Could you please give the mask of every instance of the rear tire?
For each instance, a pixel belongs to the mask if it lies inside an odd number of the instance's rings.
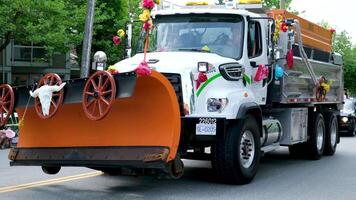
[[[339,134],[338,136],[338,123],[337,118],[335,114],[329,114],[326,120],[327,122],[325,140],[325,144],[324,155],[326,155],[330,156],[335,154],[337,146]]]
[[[309,158],[313,160],[318,160],[322,157],[325,145],[325,123],[322,114],[318,113],[316,113],[310,121],[309,119],[309,138],[306,144],[306,153]]]
[[[232,184],[246,184],[251,182],[255,176],[259,167],[260,157],[261,153],[260,148],[260,133],[256,119],[252,116],[248,115],[245,119],[240,120],[237,124],[230,125],[227,130],[224,138],[219,138],[216,145],[212,149],[212,165],[215,170],[218,177],[222,182]]]

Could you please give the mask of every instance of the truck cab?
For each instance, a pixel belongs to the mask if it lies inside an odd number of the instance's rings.
[[[258,16],[245,10],[209,9],[183,9],[181,10],[167,10],[157,11],[153,13],[154,22],[155,26],[150,36],[150,45],[148,49],[147,60],[151,68],[163,73],[175,73],[181,75],[185,116],[190,117],[223,117],[229,119],[235,119],[240,106],[246,102],[262,105],[266,103],[267,88],[265,81],[253,82],[253,76],[257,71],[259,65],[268,65],[268,48],[269,42],[267,34],[269,29],[268,20],[250,19]],[[136,56],[120,62],[114,66],[121,72],[130,71],[139,64],[143,57],[143,46],[139,44]]]
[[[213,167],[224,181],[238,184],[250,182],[256,174],[261,155],[283,146],[288,146],[292,155],[304,154],[311,159],[320,159],[322,155],[334,155],[339,138],[337,117],[343,100],[341,92],[343,88],[342,69],[342,60],[339,55],[331,52],[331,34],[324,29],[285,11],[267,11],[259,3],[230,8],[214,6],[161,10],[153,12],[154,28],[150,33],[147,60],[150,68],[166,75],[173,74],[179,77],[180,81],[172,83],[180,100],[182,121],[179,155],[183,158],[211,160]],[[129,72],[134,70],[143,59],[143,45],[139,45],[135,56],[119,62],[113,66],[120,72]],[[321,36],[317,38],[310,37],[309,33],[319,31]],[[146,38],[142,37],[138,44],[143,44]]]

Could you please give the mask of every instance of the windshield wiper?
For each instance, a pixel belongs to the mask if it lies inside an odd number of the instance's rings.
[[[209,52],[211,51],[207,51],[202,49],[186,48],[181,48],[177,50],[180,51],[186,51],[201,52]]]

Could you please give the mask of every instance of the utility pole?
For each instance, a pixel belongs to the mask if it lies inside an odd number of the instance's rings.
[[[81,78],[88,77],[89,73],[90,65],[90,56],[92,44],[93,25],[94,17],[95,4],[95,0],[88,0],[87,7],[87,13],[85,26],[85,30],[83,44],[82,56],[81,65]]]
[[[285,0],[280,0],[280,9],[286,9],[285,2]]]

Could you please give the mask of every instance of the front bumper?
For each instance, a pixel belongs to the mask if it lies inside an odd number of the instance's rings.
[[[10,150],[9,157],[11,166],[81,166],[93,168],[104,167],[116,167],[139,168],[143,168],[162,169],[166,167],[167,163],[167,157],[169,153],[169,149],[165,147],[72,147],[68,148],[13,148]]]

